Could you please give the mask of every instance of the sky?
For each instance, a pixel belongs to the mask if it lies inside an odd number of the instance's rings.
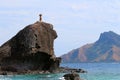
[[[101,33],[109,31],[113,31],[118,34],[120,34],[120,0],[0,0],[0,45],[1,45],[11,38],[22,29],[26,26],[30,24],[32,24],[39,20],[39,14],[41,13],[43,16],[43,21],[54,25],[54,30],[56,30],[58,35],[58,37],[55,41],[54,44],[54,48],[56,56],[60,56],[72,50],[80,47],[86,44],[95,42],[99,37]]]

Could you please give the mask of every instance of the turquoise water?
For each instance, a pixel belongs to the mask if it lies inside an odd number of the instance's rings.
[[[71,63],[73,64],[70,63],[68,64],[62,64],[62,66],[66,66],[66,65],[73,68],[80,68],[84,69],[88,71],[88,73],[84,74],[80,74],[80,77],[85,80],[120,80],[120,63]]]
[[[5,76],[1,75],[0,78],[0,80],[61,80],[62,77],[60,77],[64,75],[62,74],[44,74],[42,75],[36,74],[32,75],[9,75]]]
[[[84,69],[88,71],[88,73],[82,74],[80,74],[80,77],[85,80],[120,80],[120,63],[69,63],[65,64],[61,64],[61,66],[75,68],[80,68]],[[61,79],[64,74],[62,73],[58,73],[60,74],[47,74],[39,75],[41,74],[27,75],[12,75],[2,76],[1,74],[0,79],[1,80],[61,80]]]

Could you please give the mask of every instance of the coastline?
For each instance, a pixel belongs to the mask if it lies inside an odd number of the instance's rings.
[[[42,70],[31,70],[23,71],[19,72],[21,71],[16,72],[8,71],[0,71],[0,75],[20,75],[23,74],[21,75],[30,74],[50,74],[63,73],[69,73],[73,72],[78,73],[86,73],[88,72],[82,69],[78,69],[65,67],[60,67],[60,68],[52,72],[47,70],[46,71]]]

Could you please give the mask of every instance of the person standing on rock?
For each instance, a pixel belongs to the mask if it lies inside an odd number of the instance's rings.
[[[40,16],[40,22],[42,22],[42,14],[38,15]]]

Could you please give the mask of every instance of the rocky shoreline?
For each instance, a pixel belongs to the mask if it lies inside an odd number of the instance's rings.
[[[60,67],[61,59],[60,57],[56,57],[54,53],[54,41],[57,37],[57,33],[56,32],[53,28],[53,25],[42,21],[41,15],[40,16],[40,21],[38,21],[33,24],[31,24],[27,26],[23,29],[21,30],[13,37],[1,46],[0,47],[0,75],[8,75],[31,74],[41,74],[58,73],[69,73],[73,72],[78,73],[85,73],[87,72],[81,69],[76,69],[64,67]]]
[[[30,71],[32,70],[26,71],[17,72],[7,71],[0,71],[0,75],[19,75],[23,74],[21,75],[26,74],[47,74],[54,73],[52,74],[57,73],[86,73],[88,72],[82,69],[76,69],[70,68],[60,67],[60,68],[52,72],[48,71],[48,70],[46,71],[42,70],[43,71],[39,70]]]

